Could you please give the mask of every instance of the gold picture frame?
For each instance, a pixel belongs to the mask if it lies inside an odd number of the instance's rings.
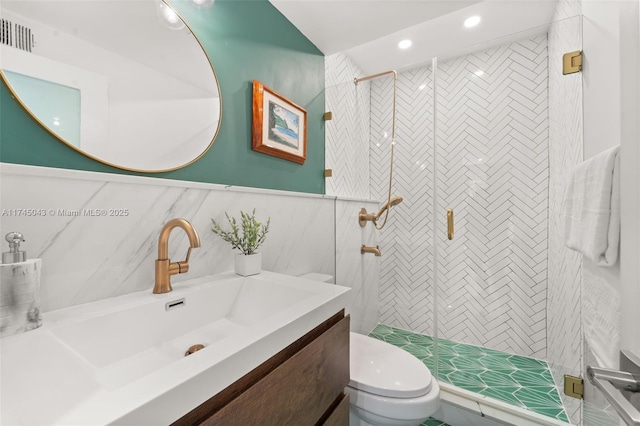
[[[254,80],[253,85],[252,120],[252,149],[256,151],[301,164],[305,163],[307,148],[307,114],[306,110],[258,81]]]

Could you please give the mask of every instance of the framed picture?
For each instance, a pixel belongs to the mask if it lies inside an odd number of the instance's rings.
[[[307,141],[307,111],[254,79],[253,84],[252,138],[252,146],[253,150],[301,164],[306,161]]]

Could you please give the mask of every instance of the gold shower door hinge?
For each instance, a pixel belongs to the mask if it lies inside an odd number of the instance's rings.
[[[564,375],[564,391],[565,395],[578,399],[583,399],[584,395],[584,381],[582,378],[568,375]]]
[[[574,73],[581,71],[583,62],[583,56],[581,51],[573,51],[575,52],[570,52],[563,55],[563,75]]]

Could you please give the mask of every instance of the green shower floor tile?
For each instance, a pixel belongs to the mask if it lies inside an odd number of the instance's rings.
[[[423,345],[432,345],[433,343],[433,338],[430,336],[423,335],[417,334],[412,334],[407,336],[408,339],[413,343]]]
[[[569,421],[567,417],[566,413],[563,408],[540,408],[535,410],[537,413],[542,414],[549,417],[555,418],[561,421],[567,422],[568,423]]]
[[[417,344],[410,344],[412,345],[407,345],[403,346],[403,349],[420,359],[422,360],[423,358],[432,357],[433,355],[429,347],[422,346]]]
[[[494,355],[486,355],[479,358],[478,361],[486,368],[492,370],[501,370],[508,369],[512,371],[518,370],[516,367],[506,362],[506,357],[498,357]]]
[[[451,380],[448,378],[448,374],[453,372],[456,370],[450,370],[440,369],[439,371],[438,369],[439,375],[439,381],[442,382],[452,384]],[[429,367],[430,371],[434,372],[435,370],[432,369],[432,368],[427,365],[427,367]]]
[[[433,357],[426,357],[421,359],[421,361],[428,367],[430,371],[435,371],[435,365],[434,367],[435,359],[434,357]]]
[[[411,343],[404,335],[400,334],[392,334],[390,335],[385,335],[384,338],[385,341],[392,344],[400,347],[406,345],[411,344]]]
[[[506,373],[501,371],[487,370],[479,374],[479,378],[489,387],[504,387],[513,386],[520,387],[520,383],[517,381],[509,374],[511,372]]]
[[[452,347],[450,347],[441,345],[439,341],[438,344],[438,354],[440,357],[447,358],[451,358],[459,355],[458,354]]]
[[[453,346],[453,348],[457,354],[467,357],[472,357],[477,358],[486,355],[482,348],[474,346],[462,344],[457,344]]]
[[[483,382],[479,375],[482,371],[475,370],[470,370],[466,371],[462,370],[456,370],[446,375],[452,384],[459,387],[472,386],[476,387],[478,386],[482,387],[487,386],[485,382]]]
[[[547,370],[537,369],[535,370],[515,370],[510,374],[513,379],[525,387],[547,386],[551,383],[553,383],[553,380]]]
[[[514,395],[528,407],[544,408],[553,407],[561,407],[561,402],[554,387],[523,387],[515,392]]]
[[[487,348],[482,348],[486,355],[488,356],[492,356],[492,355],[500,357],[507,357],[512,355],[501,351],[496,350]]]
[[[519,369],[548,369],[546,362],[535,359],[517,355],[514,355],[508,358],[509,363]]]
[[[465,371],[470,370],[477,370],[482,371],[486,370],[486,367],[480,363],[478,359],[472,356],[458,356],[450,359],[450,363],[454,365],[457,369]]]
[[[549,369],[547,363],[541,360],[447,340],[412,332],[385,325],[379,324],[369,335],[399,347],[414,355],[436,374],[435,364],[437,359],[437,372],[439,381],[477,393],[566,422],[568,419]],[[434,419],[429,419],[420,426],[449,426]]]
[[[443,357],[439,354],[438,353],[437,361],[437,365],[439,370],[457,370],[457,367],[453,364],[452,359],[454,358],[447,358]]]

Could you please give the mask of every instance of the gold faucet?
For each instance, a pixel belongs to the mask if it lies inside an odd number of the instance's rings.
[[[371,247],[373,246],[365,246],[364,243],[361,247],[361,254],[370,253],[372,253],[377,257],[381,256],[381,252],[379,248],[379,246]]]
[[[179,274],[188,272],[189,268],[189,259],[192,248],[200,247],[200,239],[194,227],[185,219],[175,218],[165,224],[160,233],[158,245],[158,258],[155,262],[155,283],[153,293],[159,294],[171,292],[172,290],[170,279],[171,275]],[[176,262],[172,263],[168,257],[168,242],[171,231],[177,227],[182,228],[186,233],[191,243],[184,261]]]

